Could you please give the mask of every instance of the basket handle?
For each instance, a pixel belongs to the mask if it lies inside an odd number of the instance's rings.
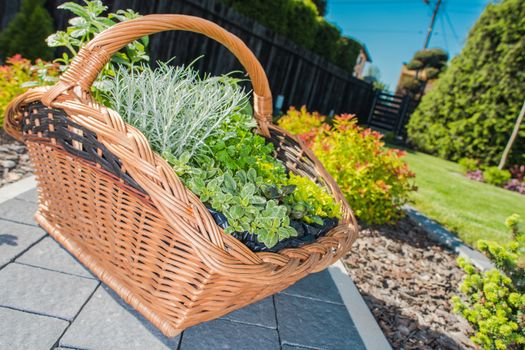
[[[216,40],[227,48],[236,56],[250,77],[254,92],[254,115],[261,133],[265,136],[269,136],[268,126],[271,122],[272,112],[272,98],[268,80],[263,68],[255,56],[242,40],[213,22],[198,17],[172,14],[148,15],[132,20],[121,22],[103,31],[81,49],[68,68],[61,76],[59,82],[48,91],[42,98],[42,102],[48,106],[62,93],[77,85],[85,91],[89,92],[93,83],[102,69],[110,60],[112,55],[131,42],[145,36],[168,30],[184,30],[203,34],[212,39]]]

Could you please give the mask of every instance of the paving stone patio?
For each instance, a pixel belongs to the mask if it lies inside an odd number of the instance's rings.
[[[36,209],[36,191],[32,190],[15,198],[0,204],[0,349],[149,349],[200,349],[281,349],[285,350],[314,349],[365,349],[364,344],[349,314],[329,273],[325,271],[312,275],[280,293],[218,319],[188,329],[177,337],[167,338],[105,286],[41,229],[37,227],[32,217]]]

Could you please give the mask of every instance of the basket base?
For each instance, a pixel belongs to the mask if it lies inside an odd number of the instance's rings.
[[[40,208],[34,216],[37,223],[73,255],[104,283],[119,295],[122,299],[136,310],[161,331],[166,337],[174,337],[180,334],[184,330],[175,328],[145,305],[139,301],[137,297],[110,274],[104,266],[78,246],[75,242],[69,239],[60,232],[60,228],[51,224],[42,213]]]

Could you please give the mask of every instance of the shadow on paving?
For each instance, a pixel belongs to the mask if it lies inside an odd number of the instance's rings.
[[[17,241],[18,237],[15,236],[10,234],[1,234],[0,237],[0,246],[5,244],[6,245],[13,246],[17,246],[18,245]]]

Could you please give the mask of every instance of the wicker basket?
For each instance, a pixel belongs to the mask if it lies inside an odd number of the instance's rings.
[[[337,185],[310,151],[297,139],[271,123],[272,99],[266,75],[254,55],[240,39],[213,23],[196,17],[177,15],[151,15],[116,25],[100,34],[81,51],[55,86],[48,88],[34,88],[13,100],[7,109],[5,127],[10,134],[27,144],[38,182],[39,196],[39,209],[36,215],[37,222],[106,284],[168,336],[174,336],[188,327],[218,317],[284,289],[310,273],[322,270],[348,252],[357,235],[357,224]],[[146,139],[138,130],[124,123],[118,113],[97,104],[90,95],[90,86],[113,54],[130,42],[141,37],[166,30],[183,30],[201,33],[222,43],[238,58],[250,76],[254,91],[254,116],[258,124],[258,131],[276,145],[276,155],[291,171],[310,178],[326,188],[342,206],[344,215],[338,226],[312,244],[275,253],[255,253],[219,228],[202,202],[183,185],[166,162],[152,151]]]

